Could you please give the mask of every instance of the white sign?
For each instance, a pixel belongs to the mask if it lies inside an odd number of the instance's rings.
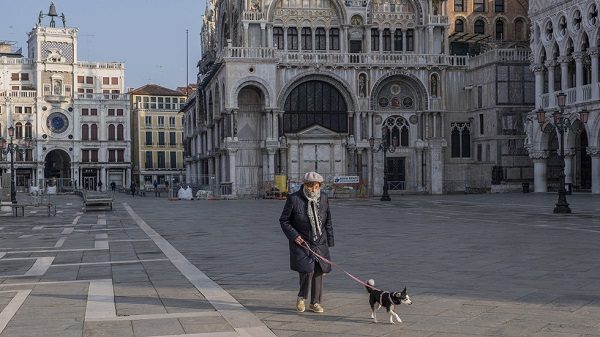
[[[360,180],[359,176],[337,176],[335,177],[334,178],[334,184],[357,184],[361,181]]]

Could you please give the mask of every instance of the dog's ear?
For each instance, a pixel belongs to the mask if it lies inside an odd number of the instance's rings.
[[[406,287],[405,287],[402,292],[402,293],[406,293],[407,291]]]

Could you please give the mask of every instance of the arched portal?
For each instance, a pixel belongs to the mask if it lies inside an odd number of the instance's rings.
[[[267,170],[267,165],[264,165],[262,142],[266,137],[266,132],[265,127],[267,123],[264,123],[263,118],[265,103],[265,97],[261,90],[253,86],[247,86],[240,90],[237,100],[239,109],[236,115],[233,133],[238,137],[239,143],[239,149],[236,154],[236,190],[239,195],[257,196],[263,184],[263,169]],[[231,181],[230,178],[225,181]]]
[[[318,78],[314,78],[294,85],[285,98],[282,131],[287,139],[289,147],[287,173],[292,179],[300,179],[304,172],[317,171],[327,178],[336,175],[344,175],[346,171],[346,157],[344,140],[348,133],[348,105],[353,103],[347,101],[344,95],[334,84]]]
[[[71,173],[70,169],[71,165],[71,160],[69,155],[65,151],[56,149],[49,152],[46,156],[45,160],[45,164],[44,179],[50,179],[54,178],[59,179],[71,179]]]

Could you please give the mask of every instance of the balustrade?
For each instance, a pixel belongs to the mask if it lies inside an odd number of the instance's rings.
[[[243,14],[243,20],[250,21],[262,21],[266,20],[266,17],[264,12],[252,11],[244,11]]]
[[[439,25],[447,25],[449,22],[448,16],[436,15],[429,15],[429,22],[430,24]]]
[[[10,91],[0,92],[0,96],[16,97],[25,98],[35,98],[37,93],[35,90],[21,90],[19,91]]]

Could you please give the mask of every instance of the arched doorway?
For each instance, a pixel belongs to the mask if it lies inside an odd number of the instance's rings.
[[[44,178],[45,178],[49,193],[61,192],[67,188],[72,187],[71,172],[71,160],[69,155],[65,151],[56,149],[58,150],[53,150],[48,153],[45,158],[45,163]]]
[[[261,90],[253,86],[246,86],[238,93],[238,105],[239,109],[237,113],[234,132],[237,135],[239,143],[239,149],[236,154],[236,192],[240,195],[258,195],[263,183],[263,159],[262,140],[266,138],[266,123],[263,123],[263,116],[265,103],[265,99]]]
[[[591,156],[587,153],[588,141],[588,136],[586,130],[582,127],[580,132],[576,146],[576,170],[575,187],[581,190],[591,190],[592,174],[592,163]]]
[[[346,164],[343,140],[348,133],[348,105],[342,93],[332,84],[318,79],[303,82],[295,86],[287,96],[284,105],[284,110],[282,130],[286,137],[289,145],[288,162],[288,175],[293,180],[299,180],[304,172],[317,171],[325,177],[345,174]]]
[[[71,178],[71,172],[70,168],[71,164],[70,156],[66,152],[62,150],[51,150],[46,156],[45,161],[45,165],[44,178],[47,179],[53,179],[51,178],[60,179]]]

